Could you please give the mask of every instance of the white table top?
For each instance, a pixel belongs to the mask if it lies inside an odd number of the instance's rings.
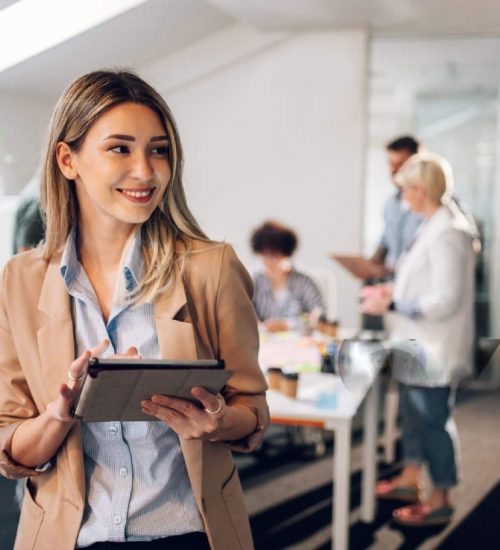
[[[311,373],[300,373],[297,398],[293,399],[276,390],[268,390],[267,395],[267,400],[270,408],[271,418],[317,421],[327,424],[329,420],[334,420],[344,418],[353,418],[371,385],[371,381],[361,385],[354,391],[349,391],[337,375],[326,373]]]
[[[329,422],[339,419],[353,418],[372,384],[376,375],[371,369],[361,369],[356,380],[350,380],[348,390],[338,375],[313,371],[319,371],[321,358],[319,347],[322,343],[321,338],[305,338],[295,333],[273,335],[267,334],[261,335],[261,350],[259,356],[260,364],[265,372],[269,366],[280,365],[286,370],[299,372],[299,378],[297,398],[293,399],[276,390],[269,390],[266,395],[272,418],[280,420],[322,422],[327,426]]]

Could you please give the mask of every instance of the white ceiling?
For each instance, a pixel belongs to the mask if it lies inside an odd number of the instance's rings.
[[[374,39],[371,50],[371,59],[370,90],[372,97],[392,94],[396,91],[413,95],[457,95],[461,94],[476,95],[496,95],[500,82],[500,37],[436,37],[428,36],[424,38],[412,37],[408,38],[382,37]]]
[[[12,4],[16,3],[19,0],[0,0],[0,10],[1,10],[7,7]]]
[[[333,28],[337,29],[356,28],[366,28],[376,32],[402,33],[415,32],[500,32],[500,1],[496,0],[209,0],[212,4],[217,6],[236,19],[252,24],[262,29],[310,29]]]
[[[76,77],[86,72],[105,67],[137,67],[196,41],[207,35],[218,31],[235,21],[212,5],[202,0],[149,0],[144,4],[129,10],[97,26],[39,54],[0,73],[0,92],[22,93],[26,95],[45,96],[50,99],[58,96],[63,88]],[[24,39],[20,29],[20,40]],[[39,26],[43,33],[43,25]]]
[[[263,30],[310,30],[366,28],[376,36],[395,35],[396,36],[489,33],[500,35],[500,0],[150,0],[142,4],[0,73],[0,91],[55,98],[66,84],[79,74],[101,67],[120,66],[140,66],[190,44],[235,23],[242,23]],[[492,80],[492,75],[488,68],[475,66],[476,58],[464,74],[465,78]],[[10,4],[16,0],[0,0],[0,10]],[[68,12],[71,16],[71,3],[86,0],[67,0]],[[19,29],[19,40],[27,40]],[[47,7],[47,17],[54,16]],[[452,55],[452,48],[444,49]],[[40,31],[45,30],[41,21]],[[385,77],[380,77],[381,86]]]

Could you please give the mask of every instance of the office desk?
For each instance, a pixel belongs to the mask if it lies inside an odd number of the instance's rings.
[[[362,521],[373,522],[375,515],[376,451],[379,388],[378,372],[354,384],[355,390],[349,391],[337,375],[316,372],[302,372],[300,375],[297,399],[291,399],[277,391],[269,390],[267,395],[271,416],[271,422],[279,424],[312,426],[331,430],[334,434],[335,440],[333,460],[333,490],[332,545],[337,550],[347,550],[349,533],[351,434],[352,419],[360,407],[364,402],[363,423],[363,439],[362,493],[361,500],[360,517]],[[272,339],[263,338],[261,355],[264,370],[271,365],[265,362],[273,355],[277,355],[276,349],[270,353]],[[297,349],[304,347],[304,342],[297,338]],[[308,355],[301,349],[302,358]],[[335,396],[335,404],[331,400],[331,396]]]

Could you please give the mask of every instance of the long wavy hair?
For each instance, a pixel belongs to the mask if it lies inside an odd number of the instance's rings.
[[[74,151],[79,151],[90,128],[103,114],[119,104],[130,102],[145,105],[157,114],[169,139],[168,157],[171,169],[171,178],[160,203],[148,220],[140,226],[144,269],[142,279],[131,297],[133,302],[143,303],[154,299],[157,295],[166,291],[171,287],[177,273],[183,270],[185,257],[191,238],[210,242],[188,208],[182,181],[183,155],[179,135],[170,109],[159,93],[137,75],[127,70],[100,70],[85,75],[77,79],[64,91],[55,108],[52,118],[42,167],[41,184],[41,198],[46,228],[46,236],[42,248],[43,257],[48,259],[61,249],[72,229],[78,225],[78,205],[74,181],[66,179],[59,168],[56,158],[56,147],[59,142],[64,142]]]

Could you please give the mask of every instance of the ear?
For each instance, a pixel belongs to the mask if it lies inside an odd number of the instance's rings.
[[[78,174],[76,166],[75,157],[75,153],[71,149],[67,143],[61,141],[57,143],[56,148],[56,158],[59,168],[65,177],[69,180],[75,180]]]

